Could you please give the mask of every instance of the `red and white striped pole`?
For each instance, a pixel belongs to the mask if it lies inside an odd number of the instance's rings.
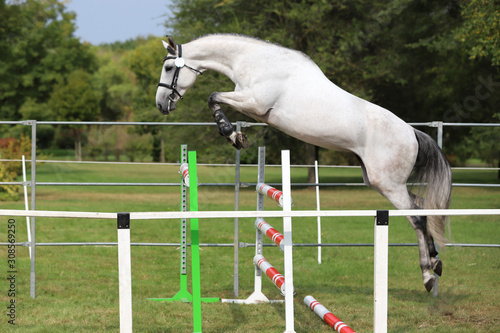
[[[329,311],[322,305],[313,298],[315,297],[309,295],[304,298],[304,303],[320,317],[324,321],[330,326],[340,333],[355,333],[355,331],[351,329],[348,325],[343,322]]]
[[[277,202],[280,206],[281,207],[283,207],[283,193],[277,189],[273,187],[263,183],[258,183],[256,186],[256,191],[260,193],[267,196]]]
[[[255,224],[256,228],[266,235],[266,236],[278,246],[280,247],[283,252],[284,248],[284,236],[280,233],[268,223],[264,220],[261,218],[257,218],[255,222]]]
[[[183,179],[183,181],[186,187],[189,187],[189,170],[188,163],[183,163],[180,167],[180,171],[182,175]]]
[[[275,285],[277,287],[280,289],[283,295],[285,294],[285,280],[282,274],[277,271],[262,255],[256,255],[254,258],[254,264],[258,266],[260,270],[266,274]]]

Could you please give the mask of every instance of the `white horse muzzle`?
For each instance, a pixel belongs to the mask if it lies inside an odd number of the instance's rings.
[[[179,99],[176,99],[174,94],[172,92],[166,99],[166,103],[162,102],[157,103],[157,107],[160,112],[165,115],[167,115],[172,111],[176,109],[176,101]]]

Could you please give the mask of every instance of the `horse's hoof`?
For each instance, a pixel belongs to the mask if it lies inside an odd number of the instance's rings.
[[[429,292],[432,290],[432,289],[434,285],[435,281],[435,277],[433,276],[431,276],[427,282],[424,282],[424,285],[428,293]]]
[[[245,149],[248,148],[249,144],[248,143],[247,137],[244,133],[240,132],[238,132],[237,140],[239,143],[241,148]]]
[[[235,141],[233,144],[234,147],[239,150],[248,148],[248,144],[247,137],[244,133],[240,132],[238,132],[236,136]]]
[[[439,276],[443,275],[442,274],[442,264],[441,260],[438,259],[434,265],[434,267],[432,268],[435,274],[437,274]]]

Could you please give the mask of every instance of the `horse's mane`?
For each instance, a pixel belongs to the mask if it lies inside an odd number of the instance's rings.
[[[261,38],[257,37],[250,36],[242,34],[234,33],[210,33],[212,34],[208,34],[200,36],[194,39],[195,40],[204,38],[208,37],[221,36],[227,36],[248,39],[255,41],[278,46],[283,47],[282,45],[268,41],[262,40]]]
[[[204,39],[203,38],[218,36],[227,37],[234,37],[248,40],[260,43],[263,43],[276,46],[282,48],[283,48],[299,53],[308,59],[312,61],[309,56],[301,51],[287,47],[284,46],[278,43],[271,42],[268,40],[263,40],[257,37],[250,36],[242,34],[232,33],[211,33],[213,34],[208,34],[200,36],[192,40]]]

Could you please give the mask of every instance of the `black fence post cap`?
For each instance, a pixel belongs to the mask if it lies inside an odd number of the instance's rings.
[[[117,213],[117,228],[120,229],[130,229],[130,213],[126,212],[120,212],[122,213]]]
[[[389,218],[389,211],[387,210],[377,210],[376,221],[376,225],[384,226],[388,226]]]

